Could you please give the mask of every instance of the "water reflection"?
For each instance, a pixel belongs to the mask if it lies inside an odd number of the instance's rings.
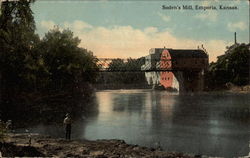
[[[225,116],[229,109],[243,109],[248,108],[248,99],[249,95],[245,94],[240,95],[228,94],[207,94],[181,95],[159,91],[141,90],[114,90],[110,91],[101,91],[96,93],[96,98],[98,101],[100,113],[95,121],[88,122],[86,125],[84,138],[91,139],[124,139],[129,143],[138,144],[154,148],[156,143],[160,143],[165,150],[176,151],[214,156],[222,156],[227,157],[248,155],[248,146],[249,134],[248,130],[249,124],[248,117],[243,118],[229,118]]]
[[[77,138],[94,140],[99,139],[124,139],[127,143],[143,145],[143,146],[154,147],[158,144],[162,146],[164,150],[208,155],[212,156],[235,157],[248,155],[249,149],[249,120],[250,116],[249,111],[249,94],[239,94],[221,93],[213,94],[209,93],[189,95],[180,95],[173,93],[168,93],[164,91],[140,90],[106,90],[96,92],[95,97],[90,105],[84,105],[83,117],[74,123],[72,130],[73,132],[73,138]],[[33,128],[33,130],[57,133],[61,133],[61,137],[63,137],[63,129],[61,125],[57,126],[42,125]]]
[[[234,106],[231,101],[231,99],[242,99],[245,97],[235,98],[231,98],[235,96],[222,96],[222,98],[214,99],[218,96],[208,95],[187,95],[183,96],[179,96],[174,107],[173,118],[172,120],[173,128],[169,129],[168,136],[170,143],[165,144],[167,149],[200,154],[205,154],[213,156],[223,156],[227,157],[243,155],[248,155],[248,124],[239,124],[239,120],[229,120],[221,115],[224,111],[223,106],[228,108]]]
[[[48,107],[53,107],[58,109],[53,109],[47,110],[37,114],[37,111],[33,110],[32,114],[33,115],[27,115],[27,113],[20,113],[14,122],[14,125],[19,124],[23,125],[22,128],[16,129],[16,132],[22,133],[26,131],[33,133],[39,133],[52,136],[58,138],[65,138],[65,133],[63,124],[63,120],[65,117],[65,113],[68,112],[70,113],[73,121],[72,129],[72,133],[71,138],[76,139],[83,138],[85,134],[85,127],[88,122],[94,121],[98,118],[99,110],[99,104],[96,99],[96,96],[89,101],[77,100],[73,102],[67,101],[71,103],[64,103],[59,104],[55,102],[49,103]],[[50,119],[50,121],[47,120]]]

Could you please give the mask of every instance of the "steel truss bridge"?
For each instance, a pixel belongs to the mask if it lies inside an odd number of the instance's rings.
[[[186,71],[191,69],[180,69],[181,68],[175,69],[169,68],[169,62],[173,61],[169,59],[164,59],[158,60],[141,58],[137,59],[130,58],[126,59],[122,58],[97,58],[97,64],[99,68],[98,72],[147,72],[166,71]],[[192,69],[194,71],[197,69]]]

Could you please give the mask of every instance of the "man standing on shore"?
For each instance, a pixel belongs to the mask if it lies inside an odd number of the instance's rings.
[[[69,113],[67,113],[65,118],[64,121],[65,127],[66,137],[64,137],[68,140],[70,140],[71,130],[71,125],[72,121],[70,117]]]

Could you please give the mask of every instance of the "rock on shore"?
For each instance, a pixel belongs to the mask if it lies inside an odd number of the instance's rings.
[[[127,144],[122,140],[98,140],[94,141],[84,140],[73,140],[69,141],[64,139],[55,139],[48,136],[44,136],[37,134],[30,134],[32,135],[24,134],[8,134],[5,138],[4,143],[0,143],[0,150],[3,157],[21,156],[36,157],[91,157],[100,158],[98,157],[106,158],[104,157],[113,158],[122,157],[126,158],[135,157],[162,157],[171,158],[175,157],[184,158],[190,158],[194,156],[179,153],[167,152],[158,150],[156,149],[143,147],[135,145],[131,145]]]

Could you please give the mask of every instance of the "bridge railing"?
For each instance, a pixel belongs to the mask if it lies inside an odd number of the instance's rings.
[[[170,68],[166,68],[167,66],[167,61],[171,61],[168,59],[160,60],[156,60],[141,58],[137,59],[127,58],[129,59],[113,58],[98,58],[97,62],[98,68],[99,66],[99,71],[108,72],[141,72],[160,71],[175,71]],[[157,64],[152,64],[155,63]]]

